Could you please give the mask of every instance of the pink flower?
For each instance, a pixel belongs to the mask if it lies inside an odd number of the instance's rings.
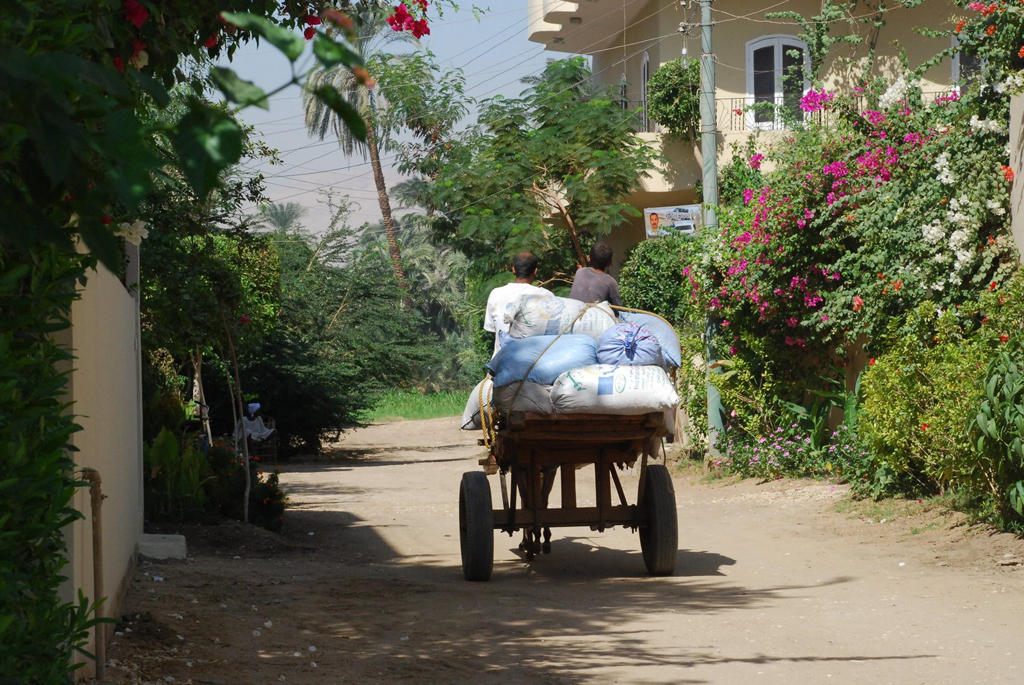
[[[751,157],[748,163],[752,169],[759,170],[762,162],[765,158],[763,154],[758,153]]]
[[[878,111],[866,110],[861,115],[873,125],[877,126],[883,123],[886,117],[884,113]]]
[[[853,301],[853,311],[860,311],[865,303],[862,298],[858,296],[854,296]]]
[[[817,112],[827,109],[830,102],[835,98],[835,94],[831,94],[824,91],[824,89],[817,91],[811,89],[801,98],[799,106],[802,111],[807,112]]]
[[[749,204],[753,198],[754,194],[754,190],[748,188],[743,191],[743,198],[744,204]]]

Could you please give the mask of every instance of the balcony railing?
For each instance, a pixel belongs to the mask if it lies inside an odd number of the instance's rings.
[[[754,97],[716,98],[717,129],[719,133],[732,134],[758,131],[787,130],[808,123],[823,123],[836,115],[834,111],[828,110],[810,113],[799,110],[799,100],[787,97],[755,101]],[[662,132],[664,128],[644,116],[642,112],[638,112],[633,127],[638,132]],[[922,100],[926,103],[940,102],[944,99],[957,99],[959,95],[957,90],[922,92]],[[635,100],[624,100],[619,103],[625,110],[641,110],[644,103]],[[867,97],[859,96],[853,102],[858,112],[871,108]]]

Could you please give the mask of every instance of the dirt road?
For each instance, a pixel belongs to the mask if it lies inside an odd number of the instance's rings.
[[[460,572],[456,495],[462,471],[477,469],[476,434],[460,434],[453,419],[376,426],[354,433],[340,444],[344,458],[284,468],[282,483],[295,502],[282,536],[233,525],[192,531],[188,563],[142,564],[130,597],[130,620],[119,627],[106,679],[112,682],[241,683],[900,683],[1024,683],[1020,627],[1024,601],[1024,543],[963,526],[915,502],[853,515],[835,511],[845,494],[843,487],[802,482],[726,485],[702,483],[697,476],[676,476],[681,549],[675,577],[647,578],[635,533],[617,529],[600,534],[578,529],[555,531],[553,554],[525,563],[508,536],[496,537],[494,575],[489,583],[467,583]],[[636,478],[625,478],[624,487],[635,493]]]

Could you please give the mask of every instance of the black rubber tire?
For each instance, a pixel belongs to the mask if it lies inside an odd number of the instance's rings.
[[[493,553],[494,535],[491,491],[486,475],[482,472],[464,472],[461,483],[459,501],[460,542],[463,571],[466,579],[470,581],[488,581],[493,568]]]
[[[640,542],[644,561],[649,573],[655,576],[666,576],[674,574],[678,553],[678,523],[674,487],[668,470],[664,465],[656,464],[647,466],[644,496],[644,505],[648,515],[648,524],[639,527]]]

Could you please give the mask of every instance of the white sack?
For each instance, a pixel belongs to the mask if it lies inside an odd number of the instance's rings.
[[[677,406],[679,400],[673,384],[667,373],[660,366],[615,366],[598,364],[575,369],[565,372],[556,379],[551,390],[551,400],[556,413],[584,413],[632,415],[663,411]]]
[[[462,418],[460,426],[462,430],[479,430],[482,426],[480,415],[480,410],[481,388],[482,390],[484,405],[490,405],[492,402],[493,388],[493,380],[489,377],[477,384],[471,392],[468,399]]]
[[[608,329],[618,324],[618,319],[608,302],[602,302],[595,305],[590,305],[585,312],[572,326],[572,333],[588,335],[596,340]]]
[[[502,415],[514,411],[531,412],[545,414],[549,414],[554,412],[550,396],[551,387],[531,382],[517,382],[494,389],[494,404]]]
[[[585,304],[576,300],[558,297],[554,295],[525,294],[516,299],[506,317],[506,322],[510,324],[508,333],[515,338],[524,338],[542,335],[557,335],[569,328],[585,306]]]

